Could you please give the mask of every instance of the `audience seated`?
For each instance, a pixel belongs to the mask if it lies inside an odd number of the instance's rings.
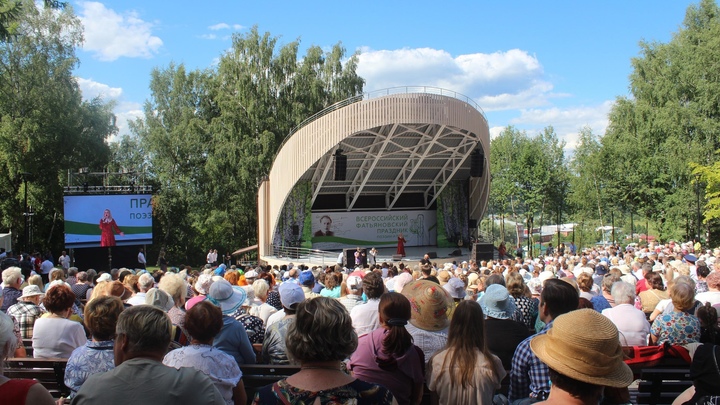
[[[74,313],[72,308],[76,298],[71,289],[63,284],[51,286],[46,293],[43,303],[49,315],[35,321],[32,340],[34,358],[50,358],[54,357],[69,358],[73,351],[87,342],[85,331],[81,324],[68,319]]]
[[[202,301],[193,306],[187,313],[185,321],[186,328],[191,337],[190,346],[177,349],[170,352],[162,359],[165,365],[179,369],[183,367],[191,367],[202,372],[210,378],[228,405],[246,405],[247,397],[242,380],[242,373],[233,357],[212,346],[214,337],[219,333],[223,325],[223,317],[221,309],[208,301]]]
[[[163,365],[161,361],[165,355],[171,340],[170,332],[172,324],[166,313],[152,305],[139,305],[126,309],[119,317],[116,328],[115,349],[115,368],[104,373],[96,374],[88,378],[72,401],[72,405],[99,404],[109,405],[116,404],[155,405],[205,404],[222,405],[227,404],[221,394],[210,379],[204,374],[190,368],[177,369]]]
[[[7,314],[13,317],[19,324],[23,339],[32,339],[35,321],[39,319],[46,311],[39,305],[44,294],[37,285],[29,285],[23,289],[23,292],[16,304],[8,307]]]
[[[120,314],[124,309],[122,302],[118,297],[108,296],[98,298],[88,303],[85,309],[85,324],[91,334],[92,339],[83,346],[76,348],[71,354],[66,367],[64,380],[67,387],[71,390],[71,394],[74,396],[89,376],[107,371],[114,368],[114,338],[117,321]]]

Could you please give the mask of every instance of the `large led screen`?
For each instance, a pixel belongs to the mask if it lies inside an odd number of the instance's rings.
[[[107,247],[129,245],[152,244],[152,216],[151,195],[142,195],[69,195],[64,197],[64,217],[65,245],[69,248],[94,247]]]

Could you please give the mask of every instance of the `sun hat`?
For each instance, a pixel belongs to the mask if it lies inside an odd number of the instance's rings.
[[[507,289],[505,286],[498,284],[494,284],[487,287],[484,294],[480,299],[480,304],[484,314],[489,317],[500,319],[511,319],[516,310],[516,306],[513,298],[511,298]]]
[[[253,279],[258,277],[258,272],[254,270],[250,270],[250,271],[245,273],[246,280],[247,279]]]
[[[462,280],[458,278],[451,278],[443,287],[450,295],[453,299],[460,299],[464,298],[466,294],[465,290],[465,286]]]
[[[297,284],[292,282],[284,282],[278,287],[278,291],[280,296],[280,300],[283,307],[291,309],[293,305],[298,304],[306,299],[303,291],[301,287]]]
[[[128,299],[132,296],[132,291],[130,290],[119,281],[113,281],[109,290],[110,294],[119,298],[124,301]],[[171,305],[173,301],[171,298]]]
[[[450,273],[446,270],[439,271],[437,277],[440,282],[440,285],[444,285],[449,281],[450,277]]]
[[[212,303],[221,308],[223,314],[230,314],[236,311],[242,304],[246,300],[247,294],[245,290],[238,286],[232,286],[226,279],[221,279],[212,284],[208,293],[208,298]]]
[[[621,264],[616,267],[621,271],[622,274],[629,274],[630,272],[630,267],[626,264]]]
[[[44,294],[37,285],[29,285],[25,287],[24,287],[22,291],[22,295],[18,298],[23,298],[41,295],[45,295]]]
[[[473,273],[468,274],[468,284],[469,286],[476,285],[479,278],[479,276],[478,274],[473,272]]]
[[[394,280],[394,288],[393,286],[395,292],[402,292],[403,288],[409,283],[413,281],[412,275],[406,272],[404,272],[393,278],[395,279]]]
[[[146,293],[145,300],[145,304],[152,305],[166,312],[172,308],[174,304],[172,297],[164,291],[157,288],[152,288]]]
[[[194,287],[202,295],[207,295],[210,287],[213,284],[212,275],[206,274],[199,275]]]
[[[406,285],[401,293],[410,301],[411,307],[411,318],[410,323],[417,328],[430,331],[439,331],[447,328],[450,322],[449,317],[452,307],[453,301],[447,291],[434,282],[425,280],[417,280]]]
[[[694,263],[697,261],[697,257],[695,255],[691,254],[688,254],[683,257],[686,262],[689,262]]]
[[[623,360],[623,352],[621,347],[617,328],[609,318],[592,309],[579,309],[559,316],[553,321],[553,325],[546,334],[536,336],[530,342],[531,351],[550,368],[562,374],[579,381],[597,385],[621,388],[629,386],[634,380],[632,370]]]
[[[97,278],[96,283],[102,282],[105,281],[112,281],[112,276],[108,273],[103,273]]]

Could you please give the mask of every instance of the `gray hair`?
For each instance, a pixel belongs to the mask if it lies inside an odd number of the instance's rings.
[[[155,281],[153,277],[148,273],[143,273],[139,278],[137,284],[141,292],[146,292],[151,288],[154,286]]]
[[[120,315],[116,327],[116,335],[126,335],[128,342],[128,352],[156,352],[164,354],[167,350],[171,339],[172,322],[165,312],[151,305],[137,305],[124,310]]]
[[[85,272],[81,272],[77,273],[77,280],[83,282],[87,281],[88,279],[88,274]]]
[[[16,283],[22,276],[21,269],[18,267],[13,266],[6,269],[2,272],[2,280],[6,286],[10,286]]]
[[[71,276],[77,275],[79,269],[76,267],[69,267],[68,271],[68,275]]]
[[[177,304],[186,298],[187,294],[187,285],[183,278],[177,274],[173,273],[167,273],[163,275],[158,285],[159,288],[169,294]]]
[[[614,300],[617,305],[622,304],[633,304],[635,300],[635,288],[630,284],[626,282],[620,281],[613,284],[611,294]]]
[[[268,296],[268,291],[270,287],[268,283],[264,280],[261,280],[264,282],[254,282],[252,286],[253,286],[253,290],[255,297],[259,298]]]

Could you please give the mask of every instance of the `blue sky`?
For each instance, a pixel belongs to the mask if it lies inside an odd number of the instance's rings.
[[[120,134],[128,133],[127,120],[141,115],[142,105],[150,95],[148,88],[150,72],[154,67],[166,67],[172,62],[185,64],[190,70],[210,68],[230,45],[232,33],[243,33],[253,26],[280,38],[280,43],[301,40],[301,56],[307,46],[316,45],[327,48],[340,41],[350,53],[360,51],[359,73],[366,79],[365,91],[397,86],[436,86],[459,92],[473,98],[486,113],[492,136],[510,124],[534,134],[551,124],[570,150],[574,147],[579,129],[587,125],[597,134],[603,134],[607,125],[607,114],[616,97],[629,95],[628,77],[631,72],[631,58],[638,55],[640,40],[668,42],[680,28],[688,5],[698,3],[690,0],[625,1],[611,0],[591,2],[569,1],[367,1],[363,2],[297,1],[169,1],[110,0],[70,2],[85,27],[85,43],[78,53],[81,63],[75,73],[85,98],[98,96],[116,100]]]

